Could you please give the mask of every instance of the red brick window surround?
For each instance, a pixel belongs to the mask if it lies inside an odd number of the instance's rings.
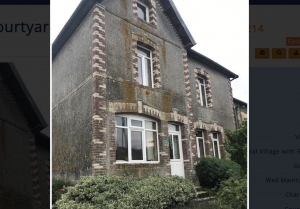
[[[156,8],[156,4],[155,0],[134,0],[132,1],[133,7],[133,12],[136,17],[140,20],[144,21],[148,23],[152,26],[156,28],[157,28],[157,21]]]
[[[133,80],[138,84],[150,87],[151,88],[161,88],[160,62],[159,59],[159,49],[156,43],[146,37],[139,35],[133,34],[132,39],[132,47],[133,69]],[[146,64],[148,65],[147,69],[149,73],[147,76],[149,81],[150,82],[145,82],[148,84],[143,83],[141,77],[141,69],[139,73],[139,68],[141,68],[141,65],[144,64],[149,61],[150,60],[150,63]],[[141,56],[139,50],[140,50],[143,49],[150,52],[150,59],[148,59],[147,56]],[[150,84],[151,81],[151,86]]]
[[[213,101],[211,91],[211,86],[210,77],[207,72],[206,72],[199,68],[197,68],[194,70],[195,76],[195,80],[197,99],[197,103],[202,106],[212,108],[213,106]]]

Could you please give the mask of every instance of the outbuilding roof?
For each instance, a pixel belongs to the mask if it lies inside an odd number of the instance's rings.
[[[229,78],[233,79],[231,80],[238,78],[239,76],[221,65],[205,56],[198,52],[194,50],[190,49],[188,50],[187,51],[188,57],[190,57],[208,66],[226,76]]]
[[[243,106],[247,107],[247,103],[236,98],[233,98],[233,100],[236,104],[237,103],[241,105],[245,105]]]

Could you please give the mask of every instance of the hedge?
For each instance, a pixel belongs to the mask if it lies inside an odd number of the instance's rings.
[[[67,188],[66,187],[70,186],[74,186],[74,184],[72,184],[72,182],[60,179],[52,179],[52,204],[55,204],[57,200],[59,200],[60,199],[62,194],[66,192],[67,192]]]
[[[214,158],[201,158],[197,163],[196,167],[196,171],[199,181],[200,185],[207,188],[219,188],[222,181],[226,180],[232,176],[240,177],[241,171],[241,166],[238,164],[232,161],[224,159]]]
[[[196,192],[193,183],[186,179],[177,176],[165,177],[153,176],[142,179],[138,179],[128,176],[124,177],[114,176],[96,176],[92,177],[84,177],[80,179],[74,187],[70,187],[67,193],[63,195],[61,199],[56,203],[56,207],[60,209],[97,209],[101,208],[110,209],[146,209],[148,208],[163,209],[172,207],[176,205],[183,205],[196,197]]]
[[[220,209],[234,208],[237,209],[246,209],[247,207],[247,179],[245,178],[241,179],[233,177],[232,177],[227,180],[223,182],[222,183],[220,188],[216,195],[218,200],[219,206]]]

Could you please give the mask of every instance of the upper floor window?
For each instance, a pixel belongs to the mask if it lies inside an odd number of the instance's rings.
[[[154,162],[158,162],[158,141],[157,126],[157,122],[150,119],[138,116],[130,115],[119,115],[115,117],[116,124],[115,128],[116,138],[116,158],[117,162],[141,163]]]
[[[211,134],[212,138],[213,148],[214,157],[219,158],[221,158],[220,154],[219,143],[218,137],[218,133],[214,132],[212,133]]]
[[[198,158],[204,158],[206,156],[205,149],[204,135],[203,131],[197,131],[196,134],[197,149],[198,151]]]
[[[198,77],[199,88],[200,94],[200,103],[201,105],[206,107],[207,105],[206,89],[205,84],[205,79],[201,77]]]
[[[151,51],[143,47],[139,46],[137,47],[138,61],[138,76],[139,84],[153,88],[153,81],[152,59],[152,55]]]
[[[145,21],[149,22],[149,8],[144,4],[139,1],[137,3],[137,13],[139,18]]]

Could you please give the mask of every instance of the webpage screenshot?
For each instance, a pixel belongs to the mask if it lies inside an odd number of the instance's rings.
[[[249,200],[250,208],[256,208],[293,209],[300,208],[300,113],[299,109],[300,105],[300,99],[299,95],[300,89],[300,29],[299,25],[300,15],[300,5],[287,1],[274,3],[270,5],[261,1],[259,3],[250,1],[249,40],[250,38],[249,57],[250,65],[249,74],[250,108],[249,161]]]

